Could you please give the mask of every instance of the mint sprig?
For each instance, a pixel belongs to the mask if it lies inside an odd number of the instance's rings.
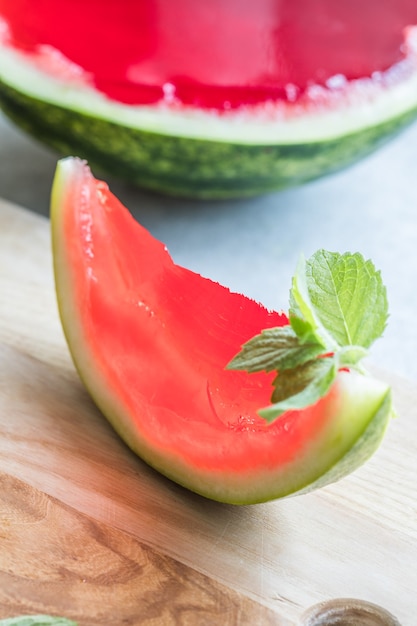
[[[365,260],[360,253],[338,253],[319,250],[308,260],[301,258],[298,264],[290,292],[289,325],[264,330],[244,344],[241,350],[232,360],[226,368],[251,372],[276,370],[270,406],[260,409],[258,413],[270,423],[288,410],[301,409],[313,404],[327,393],[341,368],[353,368],[364,373],[359,363],[367,354],[372,343],[382,335],[388,319],[388,305],[386,291],[380,274],[370,260]]]

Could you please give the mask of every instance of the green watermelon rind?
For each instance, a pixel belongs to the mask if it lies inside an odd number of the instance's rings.
[[[304,494],[326,486],[339,481],[364,465],[374,454],[379,448],[383,439],[390,421],[393,415],[392,398],[392,394],[390,389],[388,389],[382,400],[381,404],[366,428],[353,447],[333,466],[322,476],[313,482],[298,491],[298,494]]]
[[[94,167],[131,182],[145,189],[173,196],[207,199],[224,199],[238,197],[248,197],[306,183],[342,169],[373,152],[412,122],[417,114],[417,108],[394,119],[344,137],[325,141],[291,145],[246,145],[171,136],[131,128],[35,99],[19,92],[0,82],[0,100],[3,111],[21,128],[62,155],[76,155],[89,161]]]
[[[76,155],[87,160],[95,167],[149,190],[173,196],[212,199],[248,197],[306,183],[344,168],[372,153],[417,118],[417,77],[413,75],[390,89],[376,88],[375,93],[364,96],[363,102],[354,94],[351,105],[327,109],[325,113],[311,113],[286,120],[279,119],[268,122],[261,114],[216,115],[212,112],[196,111],[172,111],[159,107],[131,107],[108,100],[90,86],[74,84],[53,78],[30,63],[24,56],[9,50],[0,44],[0,105],[7,116],[28,133],[64,156]]]

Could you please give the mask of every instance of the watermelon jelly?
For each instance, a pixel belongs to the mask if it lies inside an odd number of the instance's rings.
[[[64,156],[77,155],[102,170],[150,190],[174,196],[215,199],[251,196],[305,183],[346,167],[374,151],[417,118],[417,0],[354,0],[339,2],[335,0],[175,0],[36,0],[0,0],[0,105],[4,113],[26,131]]]
[[[242,344],[265,328],[289,325],[286,315],[268,310],[252,300],[175,263],[163,243],[153,237],[114,196],[105,182],[96,179],[86,163],[73,157],[59,160],[51,193],[51,227],[55,287],[62,326],[74,364],[89,394],[118,434],[139,457],[162,474],[189,489],[214,500],[236,504],[253,504],[315,489],[340,479],[360,466],[378,449],[391,417],[391,393],[386,384],[353,371],[338,371],[331,390],[316,402],[299,410],[288,410],[270,425],[257,412],[270,401],[273,373],[232,371],[225,367]]]
[[[207,108],[225,109],[272,100],[298,101],[313,85],[336,88],[345,81],[372,77],[376,72],[382,74],[404,59],[406,27],[417,22],[417,2],[413,0],[353,0],[343,3],[332,0],[298,0],[294,2],[278,0],[213,0],[209,3],[192,0],[126,0],[119,2],[96,0],[38,0],[35,10],[32,0],[1,0],[0,14],[8,25],[12,44],[22,50],[47,56],[57,50],[89,76],[98,90],[115,100],[130,104],[144,104],[177,100],[184,104]]]

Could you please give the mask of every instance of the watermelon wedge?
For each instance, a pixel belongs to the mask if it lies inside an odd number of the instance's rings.
[[[202,198],[220,198],[249,196],[309,181],[347,166],[376,149],[417,117],[417,3],[413,0],[401,0],[336,2],[332,0],[244,0],[214,0],[209,4],[190,0],[133,0],[79,3],[72,0],[43,0],[35,5],[29,0],[2,0],[0,7],[0,106],[19,126],[64,155],[77,154],[96,166],[148,189],[172,195]]]
[[[287,412],[269,426],[258,414],[257,410],[270,402],[272,374],[225,370],[227,364],[244,342],[265,328],[289,324],[285,314],[267,311],[263,306],[214,282],[174,263],[165,246],[142,227],[109,190],[107,184],[94,178],[87,164],[76,157],[59,161],[52,190],[51,217],[55,281],[60,314],[68,345],[80,376],[96,404],[131,449],[162,474],[193,491],[219,501],[238,504],[255,503],[311,490],[341,478],[362,464],[378,447],[390,418],[391,397],[389,388],[378,380],[342,370],[328,394],[310,408]]]

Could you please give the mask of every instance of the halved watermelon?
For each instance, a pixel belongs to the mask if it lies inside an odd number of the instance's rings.
[[[79,3],[72,0],[43,0],[35,5],[29,0],[2,0],[0,7],[0,106],[17,124],[63,154],[76,154],[105,169],[152,190],[174,195],[215,198],[252,195],[307,181],[337,170],[370,153],[417,116],[417,3],[413,0],[377,0],[342,2],[331,0],[214,0],[208,4],[191,0],[133,0]]]
[[[290,411],[269,426],[256,412],[268,403],[272,388],[272,374],[252,374],[224,369],[242,344],[265,328],[288,324],[285,314],[270,311],[253,301],[174,263],[165,246],[140,225],[112,194],[105,183],[95,179],[86,163],[74,157],[59,161],[52,191],[51,212],[55,281],[62,324],[77,370],[96,404],[133,451],[158,471],[191,490],[215,500],[239,504],[260,502],[315,488],[336,480],[358,467],[374,452],[380,442],[390,417],[391,399],[389,387],[373,379],[346,371],[340,372],[329,394],[313,406],[300,411]]]

